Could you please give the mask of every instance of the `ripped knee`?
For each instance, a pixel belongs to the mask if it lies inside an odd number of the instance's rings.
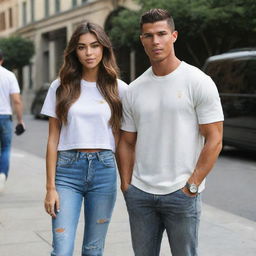
[[[103,224],[109,222],[109,219],[108,219],[102,218],[104,219],[98,219],[97,222],[99,224]]]
[[[63,228],[56,228],[55,231],[57,233],[64,233],[65,231],[65,229]]]
[[[83,250],[82,255],[85,256],[102,255],[104,245],[104,241],[100,239],[101,240],[94,241],[87,244],[83,246]]]

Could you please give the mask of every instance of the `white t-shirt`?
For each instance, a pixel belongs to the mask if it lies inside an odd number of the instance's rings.
[[[204,144],[204,138],[199,132],[199,124],[206,124],[224,120],[220,99],[217,89],[212,79],[197,68],[190,65],[182,61],[177,69],[165,76],[160,77],[154,75],[152,68],[150,68],[129,85],[123,100],[123,117],[122,130],[130,132],[137,132],[136,153],[132,179],[132,184],[146,192],[156,194],[166,194],[171,193],[183,187],[195,168],[199,155]],[[204,186],[204,182],[199,186],[199,191],[203,190]]]
[[[15,74],[10,71],[6,69],[0,65],[0,114],[5,115],[11,115],[12,113],[10,94],[20,93],[20,91],[18,83]]]
[[[68,120],[67,125],[62,125],[59,139],[58,150],[83,149],[89,148],[107,149],[115,151],[115,145],[113,133],[109,122],[111,115],[111,110],[108,104],[100,93],[96,86],[96,82],[88,82],[84,80],[81,80],[81,93],[79,98],[71,106],[68,112]],[[41,113],[51,117],[57,118],[55,110],[56,108],[56,90],[61,82],[57,78],[51,85],[48,91]],[[119,79],[118,84],[119,95],[121,99],[128,85]]]

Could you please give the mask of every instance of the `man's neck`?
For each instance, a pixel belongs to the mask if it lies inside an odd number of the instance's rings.
[[[156,63],[151,62],[153,73],[157,76],[164,76],[170,74],[172,72],[180,65],[181,61],[176,57],[175,57],[171,60],[167,59],[160,62],[154,62]]]

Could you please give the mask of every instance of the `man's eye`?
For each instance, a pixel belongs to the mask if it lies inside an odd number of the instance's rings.
[[[149,34],[144,34],[144,36],[142,37],[147,38],[151,38],[153,36]]]

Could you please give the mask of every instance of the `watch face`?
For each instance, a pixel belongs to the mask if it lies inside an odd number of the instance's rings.
[[[197,189],[198,190],[196,185],[195,184],[191,184],[189,189],[191,193],[197,193]]]

